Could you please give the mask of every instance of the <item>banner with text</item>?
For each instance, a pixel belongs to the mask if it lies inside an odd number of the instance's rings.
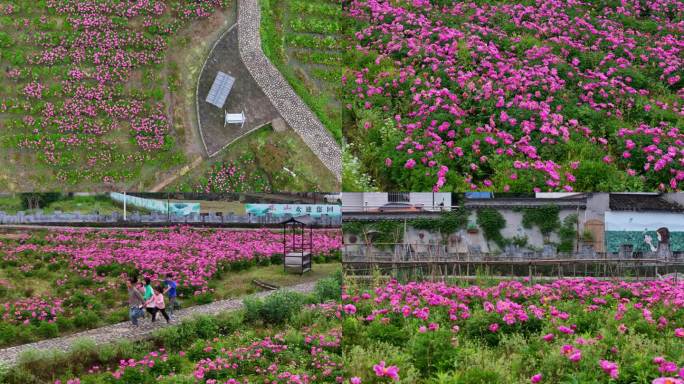
[[[341,216],[341,209],[340,205],[328,205],[306,204],[245,204],[246,212],[249,214],[257,216],[262,216],[268,214],[279,216],[289,215],[296,216],[309,215],[313,217],[328,216],[333,217],[337,217]]]

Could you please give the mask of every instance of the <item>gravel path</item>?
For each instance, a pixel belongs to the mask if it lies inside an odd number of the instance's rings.
[[[298,133],[303,140],[320,159],[325,166],[340,180],[342,167],[341,154],[341,149],[329,132],[295,92],[281,74],[266,57],[261,49],[260,28],[260,7],[257,0],[238,0],[238,39],[240,55],[245,65],[257,83],[290,127]]]
[[[153,324],[147,319],[141,320],[138,328],[133,327],[130,322],[121,323],[90,330],[67,336],[8,348],[0,350],[0,365],[14,365],[22,353],[30,349],[68,351],[74,342],[85,338],[92,339],[98,346],[124,339],[139,340],[150,336],[157,329],[168,326],[160,315],[161,320]],[[237,298],[228,300],[219,301],[204,305],[199,305],[176,311],[171,326],[177,324],[182,320],[199,314],[206,315],[214,315],[226,311],[233,311],[243,307],[243,298]],[[314,291],[315,281],[282,288],[286,290],[306,293]],[[271,295],[274,291],[263,291],[250,296],[263,297]]]

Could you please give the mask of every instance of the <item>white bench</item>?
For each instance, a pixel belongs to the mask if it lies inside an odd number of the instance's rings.
[[[241,124],[241,128],[243,127],[246,120],[244,113],[244,111],[240,112],[242,113],[230,113],[226,112],[225,114],[225,118],[224,127],[229,124]]]

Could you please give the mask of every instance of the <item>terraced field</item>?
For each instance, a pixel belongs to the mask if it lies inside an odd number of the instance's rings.
[[[339,143],[342,137],[341,106],[337,97],[341,80],[341,65],[343,57],[342,18],[342,11],[338,2],[334,0],[262,0],[262,39],[263,49],[266,55],[284,76],[298,94],[314,112]]]

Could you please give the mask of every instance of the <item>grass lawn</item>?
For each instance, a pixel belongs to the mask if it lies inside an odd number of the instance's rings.
[[[52,213],[56,211],[65,212],[80,212],[85,214],[95,212],[105,215],[110,215],[115,212],[123,214],[123,206],[111,200],[107,195],[81,196],[64,196],[61,200],[53,202],[46,206],[39,209],[44,213]],[[21,211],[33,212],[35,210],[23,210],[20,195],[12,195],[0,196],[0,211],[11,214]],[[145,210],[128,205],[127,211],[131,213],[135,212],[139,212],[143,213]]]
[[[282,265],[273,265],[262,267],[256,267],[243,271],[226,273],[221,279],[213,281],[209,286],[215,289],[214,297],[218,300],[236,297],[264,290],[251,282],[255,279],[281,287],[295,285],[314,281],[331,275],[340,270],[340,263],[336,262],[330,263],[314,263],[311,271],[301,276],[296,274],[286,273],[283,269]]]

